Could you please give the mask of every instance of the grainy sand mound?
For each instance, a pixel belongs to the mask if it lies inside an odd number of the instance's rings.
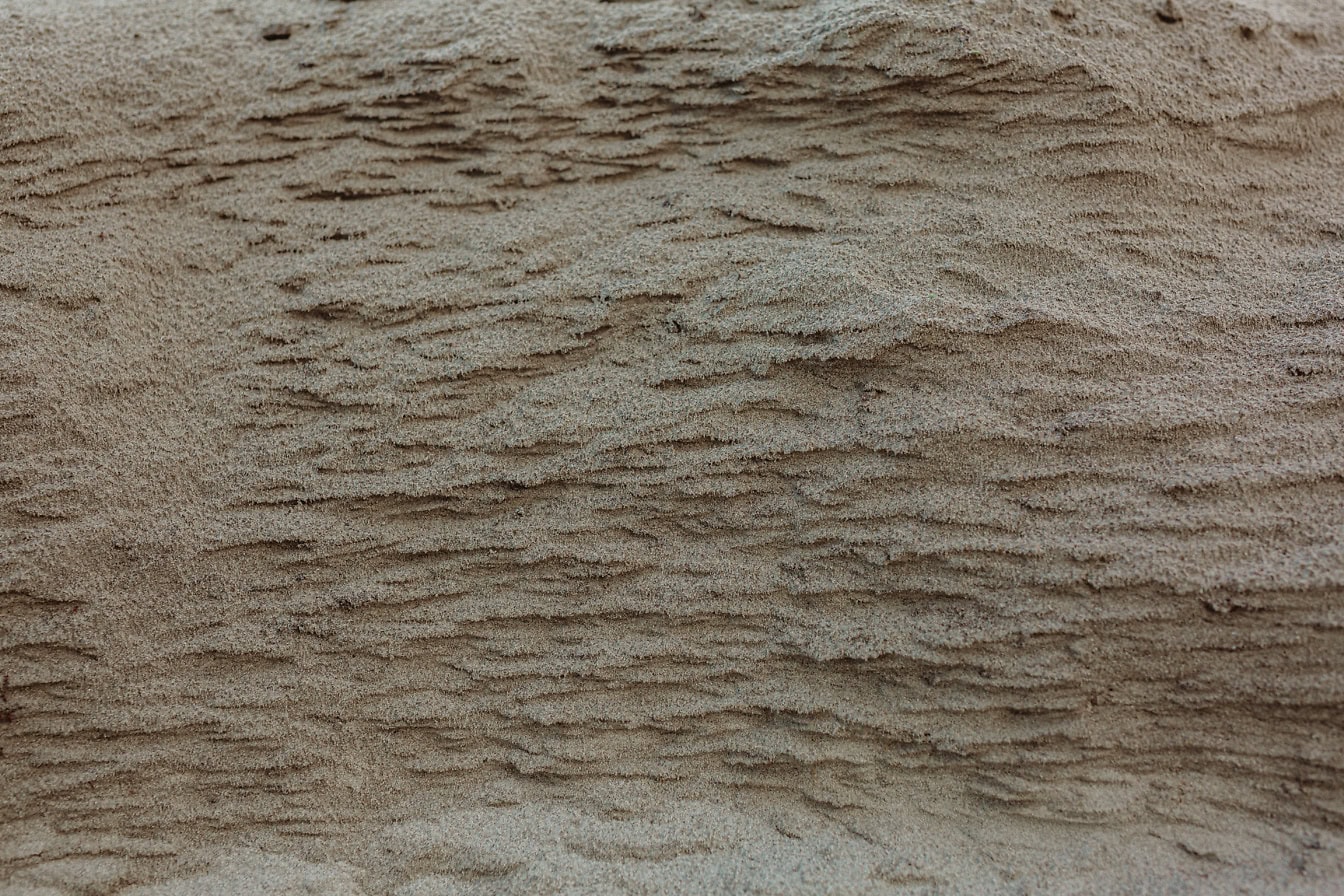
[[[893,2],[280,0],[8,2],[0,8],[0,886],[3,894],[900,893],[1340,892],[1344,873],[1344,11],[1331,0]]]

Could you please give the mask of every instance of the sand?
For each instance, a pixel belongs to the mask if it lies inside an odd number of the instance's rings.
[[[1076,893],[1344,893],[1344,9],[1330,0],[988,0],[984,2],[468,2],[291,0],[0,2],[0,894]]]

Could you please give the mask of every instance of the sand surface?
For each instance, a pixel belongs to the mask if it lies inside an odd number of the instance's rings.
[[[6,0],[0,17],[0,894],[1074,893],[1344,893],[1344,7],[1331,0],[991,0],[987,2],[430,2],[426,0]]]

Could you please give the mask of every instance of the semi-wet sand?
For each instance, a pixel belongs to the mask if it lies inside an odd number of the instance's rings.
[[[1334,2],[546,2],[0,2],[0,894],[896,893],[1327,893],[1344,886],[1344,9]]]

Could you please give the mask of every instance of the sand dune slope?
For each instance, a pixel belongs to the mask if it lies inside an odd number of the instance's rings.
[[[1344,887],[1344,17],[1334,2],[588,2],[91,1],[0,6],[0,894],[449,893],[1327,892]]]

